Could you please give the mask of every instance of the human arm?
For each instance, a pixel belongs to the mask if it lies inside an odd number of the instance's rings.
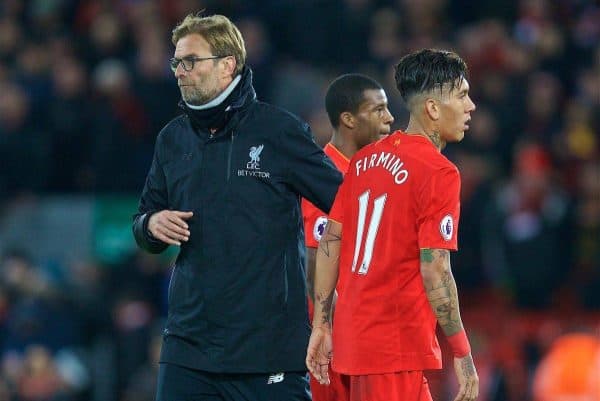
[[[477,398],[479,391],[479,381],[460,315],[458,295],[455,281],[451,271],[449,250],[425,248],[420,250],[420,269],[426,294],[437,321],[450,343],[454,354],[454,367],[460,388],[454,401],[471,401]]]
[[[308,125],[299,121],[289,125],[281,139],[280,147],[282,155],[285,159],[287,180],[294,191],[310,202],[318,209],[325,213],[329,212],[342,179],[342,175],[322,149],[314,142],[312,133]]]
[[[170,245],[180,245],[182,241],[187,241],[190,234],[185,221],[192,216],[192,212],[187,212],[168,210],[168,193],[166,180],[160,160],[159,152],[161,148],[161,134],[157,140],[153,158],[140,199],[138,211],[133,218],[132,232],[138,245],[150,253],[159,253],[163,251]]]
[[[340,223],[330,219],[328,222],[316,253],[316,263],[314,287],[315,302],[314,306],[313,327],[307,351],[306,366],[313,376],[322,384],[329,384],[328,366],[333,354],[332,339],[332,309],[339,269],[339,261],[342,227]]]

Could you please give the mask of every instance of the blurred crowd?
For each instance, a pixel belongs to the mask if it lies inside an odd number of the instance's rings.
[[[328,141],[330,130],[323,103],[327,84],[340,73],[363,72],[379,80],[387,91],[396,129],[405,128],[408,118],[393,82],[393,66],[401,54],[422,47],[452,48],[469,63],[471,92],[477,108],[463,143],[450,145],[444,153],[457,164],[463,177],[459,252],[453,256],[453,271],[459,286],[465,323],[473,335],[474,351],[481,374],[482,401],[519,401],[533,399],[535,369],[555,338],[574,329],[600,338],[600,6],[594,0],[487,0],[206,0],[2,0],[0,7],[0,219],[22,200],[54,194],[138,194],[152,157],[154,140],[161,127],[178,113],[179,92],[167,62],[173,51],[169,30],[189,12],[223,13],[233,19],[243,32],[258,98],[294,111],[309,122],[320,145]],[[61,262],[34,259],[17,244],[5,244],[0,264],[0,401],[152,401],[156,364],[169,272],[167,259],[137,253],[110,267],[92,259]],[[451,396],[453,382],[443,374],[431,373],[432,391],[442,401]]]

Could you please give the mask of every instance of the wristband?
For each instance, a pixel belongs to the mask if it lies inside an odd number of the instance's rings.
[[[466,333],[463,328],[461,331],[453,335],[446,337],[453,353],[454,357],[459,358],[465,357],[467,355],[471,352],[471,348]]]

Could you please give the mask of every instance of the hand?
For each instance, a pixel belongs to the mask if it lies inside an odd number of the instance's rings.
[[[330,385],[328,369],[333,354],[332,349],[332,342],[331,329],[328,327],[321,326],[319,327],[313,327],[307,351],[306,365],[311,374],[315,377],[320,384]]]
[[[478,397],[479,391],[479,380],[471,354],[469,353],[468,355],[462,358],[454,358],[454,367],[457,377],[459,385],[459,391],[454,401],[473,401]]]
[[[167,210],[161,211],[151,215],[148,222],[148,229],[153,237],[168,244],[180,246],[182,241],[187,242],[189,239],[190,233],[188,225],[185,221],[193,216],[193,212],[187,212]]]

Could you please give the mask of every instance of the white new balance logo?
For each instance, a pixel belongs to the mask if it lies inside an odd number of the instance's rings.
[[[270,375],[268,379],[267,384],[272,384],[282,382],[284,379],[284,373],[282,372],[283,373],[278,373]]]

